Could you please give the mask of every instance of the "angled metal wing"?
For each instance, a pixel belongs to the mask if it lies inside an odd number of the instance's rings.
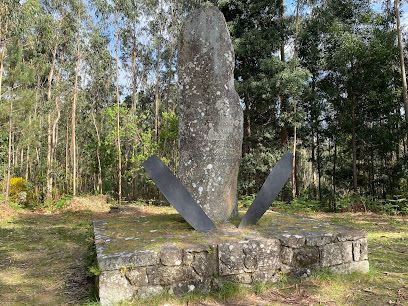
[[[144,162],[143,166],[151,178],[159,189],[170,203],[193,228],[198,231],[207,231],[215,228],[214,224],[192,197],[185,187],[176,177],[172,172],[156,155],[153,155]]]
[[[275,199],[278,194],[281,190],[292,172],[293,168],[293,155],[287,151],[282,157],[274,167],[264,183],[261,189],[258,193],[256,197],[241,221],[239,226],[240,228],[256,224],[257,222],[263,215],[271,205]]]

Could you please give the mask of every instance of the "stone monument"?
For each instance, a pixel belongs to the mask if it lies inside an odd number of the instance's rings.
[[[180,36],[178,62],[179,92],[179,136],[180,161],[178,175],[181,181],[207,215],[214,221],[223,221],[237,214],[237,178],[241,158],[243,131],[243,113],[239,97],[234,88],[234,64],[235,56],[229,32],[223,15],[216,7],[208,7],[196,10],[185,20]]]

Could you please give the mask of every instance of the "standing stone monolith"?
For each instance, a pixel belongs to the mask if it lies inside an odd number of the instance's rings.
[[[237,214],[237,180],[239,167],[241,160],[243,129],[243,113],[239,97],[235,90],[234,83],[234,64],[235,56],[226,22],[221,12],[216,7],[209,7],[196,10],[185,20],[180,36],[178,62],[179,94],[179,139],[180,161],[178,174],[180,180],[209,217],[214,221],[223,221]]]

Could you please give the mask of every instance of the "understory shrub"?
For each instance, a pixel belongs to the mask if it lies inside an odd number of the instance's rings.
[[[24,207],[28,206],[30,202],[34,201],[35,197],[34,191],[32,189],[29,183],[26,182],[26,180],[20,177],[10,178],[9,191],[9,196],[11,201],[15,203]]]

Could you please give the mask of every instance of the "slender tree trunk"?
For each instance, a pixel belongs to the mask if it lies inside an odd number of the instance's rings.
[[[161,101],[160,100],[159,87],[160,67],[160,57],[161,41],[159,36],[157,44],[157,49],[156,70],[156,74],[155,95],[155,139],[158,143],[159,139],[159,120],[160,122],[159,115],[160,105]]]
[[[375,186],[374,177],[375,179],[374,173],[375,169],[374,158],[374,150],[375,149],[371,148],[370,153],[370,161],[371,159],[370,165],[370,169],[371,175],[370,173],[371,179],[370,177],[371,184],[370,184],[372,196],[373,195],[374,197],[375,193]]]
[[[5,39],[2,38],[4,37],[0,37],[0,45],[2,42],[2,49],[0,59],[0,98],[1,100],[2,92],[2,82],[4,65],[4,61],[5,57],[6,49],[7,48]],[[6,22],[4,28],[6,34],[7,32],[8,23]],[[1,20],[4,12],[0,11],[0,23],[1,25]],[[1,36],[1,32],[0,30],[0,34]]]
[[[405,129],[405,133],[408,137],[408,103],[407,84],[405,68],[404,60],[404,56],[402,42],[402,37],[401,28],[400,17],[399,0],[395,0],[395,5],[397,24],[398,42],[398,46],[400,58],[400,67],[401,71],[403,99],[405,116],[405,120],[406,124]],[[408,187],[408,174],[406,178],[407,185]]]
[[[120,107],[119,84],[119,40],[118,25],[118,21],[117,12],[115,15],[115,25],[116,47],[116,89],[117,111],[117,137],[118,159],[118,204],[121,205],[122,197],[121,193],[122,185],[122,176],[121,153],[120,130]]]
[[[52,197],[52,178],[51,174],[52,160],[51,127],[51,116],[52,110],[51,106],[52,88],[52,82],[55,69],[56,59],[56,54],[58,49],[59,33],[60,29],[62,25],[63,17],[61,17],[59,21],[58,27],[55,39],[55,41],[52,53],[52,64],[49,72],[48,79],[47,101],[49,109],[47,117],[47,125],[48,123],[47,132],[47,159],[46,182],[46,198],[48,199]]]
[[[29,172],[30,156],[30,144],[27,145],[26,161],[25,178],[26,181],[28,181],[29,177]],[[31,118],[30,116],[29,122],[29,126],[31,126]]]
[[[281,142],[284,147],[287,148],[288,142],[288,129],[286,119],[281,129],[280,134]],[[288,104],[287,98],[281,95],[282,96],[279,96],[280,103],[281,113],[283,113],[288,110],[287,104]],[[285,44],[284,37],[282,37],[282,40],[279,51],[280,56],[280,60],[285,63]],[[280,21],[283,25],[284,22],[285,10],[285,2],[286,1],[282,0],[282,5],[280,15]]]
[[[101,142],[100,137],[99,130],[97,126],[95,115],[95,106],[96,100],[95,102],[95,97],[93,97],[92,112],[92,116],[94,125],[96,132],[98,144],[97,146],[97,150],[98,170],[98,180],[97,189],[100,194],[103,194],[102,187],[102,176],[101,167],[100,148]]]
[[[295,198],[297,194],[297,170],[297,129],[296,124],[295,122],[294,131],[293,151],[293,164],[292,183],[292,197]],[[296,117],[296,101],[295,98],[293,102],[294,104],[294,113]]]
[[[59,97],[57,94],[55,98],[56,117],[54,120],[52,128],[52,146],[51,159],[51,163],[52,165],[54,161],[57,161],[57,157],[58,137],[58,124],[60,120],[61,116],[61,112],[60,108]],[[61,76],[61,69],[60,69],[57,76],[55,85],[58,86]],[[61,183],[56,181],[54,182],[53,178],[51,178],[52,181],[56,188],[61,186]],[[58,199],[58,195],[54,195],[57,197]]]
[[[297,180],[298,175],[297,158],[298,160],[297,151],[297,135],[296,118],[295,120],[294,131],[293,153],[294,158],[293,159],[293,163],[292,184],[292,197],[295,198],[298,193],[298,178]],[[295,29],[294,50],[294,57],[296,60],[297,56],[297,41],[298,37],[299,19],[299,12],[300,0],[297,0],[296,5]],[[293,108],[295,119],[297,113],[297,103],[295,97],[293,100]]]
[[[403,90],[403,98],[405,114],[406,124],[407,130],[408,128],[408,102],[407,87],[406,74],[405,69],[404,58],[402,42],[402,38],[400,21],[400,17],[399,0],[395,0],[395,4],[397,24],[398,40],[398,45],[400,58],[401,74]]]
[[[137,75],[136,71],[137,65],[137,47],[136,26],[136,21],[134,21],[133,33],[133,37],[132,58],[132,70],[131,68],[132,74],[132,114],[134,117],[135,113],[137,100]]]
[[[334,150],[333,167],[333,193],[334,197],[333,210],[335,212],[337,211],[336,196],[336,171],[337,153],[337,142],[335,137],[334,140]]]
[[[78,78],[80,66],[80,40],[81,34],[80,36],[81,22],[81,6],[80,8],[81,1],[79,0],[78,3],[78,30],[77,41],[76,64],[75,75],[74,90],[74,94],[72,107],[71,126],[72,133],[71,138],[71,159],[73,167],[72,175],[73,175],[72,179],[73,197],[77,196],[76,195],[76,190],[77,184],[76,180],[77,176],[77,167],[76,144],[76,112],[78,96]]]
[[[253,150],[252,145],[251,139],[252,137],[251,122],[250,113],[250,109],[248,93],[246,91],[244,94],[245,111],[246,129],[247,135],[248,149],[248,153],[252,153]]]
[[[317,149],[316,147],[317,153],[317,161],[318,179],[318,187],[319,199],[321,202],[322,198],[321,181],[321,158],[320,145],[320,141],[318,127],[316,131],[317,143]]]
[[[253,152],[252,143],[252,136],[251,123],[250,112],[249,97],[247,92],[245,90],[244,96],[245,110],[244,115],[245,113],[246,128],[246,132],[248,148],[248,153],[252,153]],[[252,186],[250,184],[247,189],[247,195],[251,195],[253,192]],[[252,176],[251,172],[248,172],[248,181],[252,183]]]
[[[137,49],[136,26],[136,19],[134,22],[133,34],[133,38],[132,61],[132,118],[135,129],[136,127],[136,119],[137,87],[138,87],[137,80],[136,68],[137,56]],[[138,179],[136,171],[133,180],[133,199],[136,200],[138,191]],[[135,161],[133,165],[134,169],[137,169],[137,164],[135,156],[135,151],[136,140],[134,136],[132,139],[132,159]]]
[[[315,140],[315,134],[312,127],[312,139],[311,158],[312,165],[313,189],[313,197],[316,201],[317,197],[317,192],[316,194],[317,186],[317,177],[315,169],[316,167],[316,162],[315,147],[316,149]]]
[[[21,148],[20,151],[20,174],[22,177],[24,162],[24,148]]]
[[[66,191],[68,194],[69,188],[69,120],[67,116],[66,129],[66,139],[65,158],[65,179]]]
[[[46,180],[46,199],[50,199],[52,196],[52,187],[51,168],[51,150],[52,152],[51,145],[51,138],[52,140],[51,133],[51,109],[48,113],[47,118],[47,159]]]
[[[356,121],[355,108],[356,98],[353,89],[351,89],[352,93],[352,145],[353,173],[353,189],[356,194],[357,192],[358,187],[357,180],[357,158],[356,137]]]
[[[5,42],[4,45],[3,44],[0,60],[0,99],[2,95],[1,89],[2,91],[2,81],[3,75],[4,63],[6,48]]]
[[[10,100],[10,104],[9,123],[9,131],[8,158],[7,177],[5,198],[4,202],[6,206],[8,204],[8,200],[10,188],[11,167],[12,149],[12,130],[13,110],[13,88],[12,90]]]
[[[174,38],[173,34],[174,28],[174,19],[173,6],[173,2],[172,0],[170,1],[171,21],[171,31],[170,35],[171,35],[170,49],[169,68],[169,75],[167,87],[167,93],[165,102],[165,106],[166,112],[168,112],[169,106],[170,92],[171,92],[170,88],[171,86],[172,72],[172,68],[171,70],[174,54]]]

